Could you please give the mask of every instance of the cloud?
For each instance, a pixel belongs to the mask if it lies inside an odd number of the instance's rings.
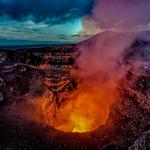
[[[82,28],[81,19],[75,19],[77,20],[67,22],[63,24],[52,25],[46,24],[43,22],[36,23],[30,20],[26,21],[19,22],[14,20],[11,20],[7,17],[0,18],[0,46],[1,44],[1,39],[3,44],[5,38],[7,44],[9,43],[13,43],[12,40],[17,40],[19,44],[19,41],[20,39],[28,41],[37,42],[41,43],[46,42],[48,43],[48,40],[51,44],[51,42],[55,42],[72,43],[76,42],[76,37],[71,36],[74,35],[76,35]]]
[[[0,16],[8,16],[12,19],[20,21],[25,20],[31,20],[35,22],[39,22],[43,21],[52,24],[63,23],[66,21],[72,20],[72,19],[84,16],[85,15],[91,13],[93,4],[94,4],[94,0],[73,0],[75,1],[69,0],[24,0],[0,0]]]

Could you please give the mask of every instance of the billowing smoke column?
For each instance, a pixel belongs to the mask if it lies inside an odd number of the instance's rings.
[[[77,125],[77,131],[82,132],[89,131],[93,130],[101,125],[105,124],[109,116],[112,106],[119,102],[120,98],[117,91],[119,83],[125,74],[124,68],[121,67],[122,54],[124,50],[128,48],[131,44],[135,37],[136,36],[128,33],[121,33],[107,32],[107,31],[97,35],[91,39],[80,43],[79,50],[81,53],[76,63],[78,67],[76,74],[81,80],[78,86],[77,93],[77,98],[73,98],[73,110],[74,108],[78,109],[73,112],[78,115],[75,117],[78,118],[81,116],[88,121],[82,121],[87,125],[84,129],[79,125]],[[76,121],[81,123],[81,120]],[[82,105],[78,105],[79,102]],[[86,109],[81,112],[84,108]]]

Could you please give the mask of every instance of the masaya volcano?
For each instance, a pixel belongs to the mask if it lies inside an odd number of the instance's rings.
[[[14,51],[8,49],[6,50],[1,49],[0,54],[0,119],[0,149],[25,149],[46,150],[51,149],[55,150],[62,149],[68,149],[72,150],[83,149],[95,150],[124,149],[149,148],[150,106],[150,71],[149,67],[150,63],[150,47],[149,32],[142,32],[135,34],[127,33],[103,32],[89,39],[74,45],[52,46],[38,48],[18,49]]]

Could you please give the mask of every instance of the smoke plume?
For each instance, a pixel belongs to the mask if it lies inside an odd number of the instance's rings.
[[[133,29],[138,29],[139,26],[146,26],[150,21],[149,12],[150,14],[150,1],[146,0],[142,1],[138,0],[103,0],[97,0],[94,7],[93,14],[89,16],[88,20],[94,20],[98,28],[105,30],[105,31],[95,36],[88,40],[81,42],[78,47],[79,47],[80,55],[76,63],[78,67],[77,74],[81,80],[77,90],[79,95],[86,95],[86,97],[80,98],[84,107],[88,108],[87,112],[90,114],[85,115],[86,117],[91,115],[91,117],[94,116],[93,112],[93,108],[89,108],[88,105],[94,104],[95,113],[100,115],[96,116],[94,121],[99,122],[95,120],[99,117],[105,119],[99,123],[99,125],[104,124],[110,112],[111,106],[116,103],[117,103],[120,98],[118,94],[117,90],[119,83],[124,77],[125,73],[125,69],[121,65],[121,63],[125,50],[129,48],[135,39],[138,35],[138,30],[134,30],[134,32],[123,32],[123,28],[129,31],[133,31]],[[112,29],[117,32],[108,31]],[[82,113],[79,114],[82,116]],[[87,21],[87,17],[85,20]],[[76,106],[76,104],[73,105]]]
[[[138,26],[147,25],[150,23],[150,15],[149,17],[150,11],[150,1],[148,0],[107,0],[97,0],[93,12],[92,18],[99,24],[101,28],[121,28],[119,27],[126,28],[134,28]]]
[[[133,31],[135,32],[127,33],[123,32],[123,30],[127,29],[131,30],[139,27],[140,26],[144,26],[148,25],[149,22],[150,24],[150,1],[146,0],[141,1],[141,0],[105,0],[98,0],[95,2],[95,6],[93,10],[93,14],[90,16],[88,18],[89,21],[94,20],[98,28],[108,31],[97,35],[91,39],[84,42],[79,47],[81,54],[79,59],[77,63],[79,64],[79,68],[81,69],[81,75],[85,74],[88,76],[92,76],[95,74],[100,75],[100,72],[104,72],[110,75],[111,76],[114,74],[112,73],[117,74],[116,70],[118,62],[121,58],[125,49],[127,49],[131,44],[137,35],[140,30]],[[109,32],[110,29],[115,29],[112,31],[117,31],[117,33],[115,32]],[[122,31],[122,33],[118,33],[118,32]],[[87,21],[87,16],[85,20],[86,21]]]

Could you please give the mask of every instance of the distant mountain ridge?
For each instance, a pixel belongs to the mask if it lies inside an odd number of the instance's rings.
[[[35,48],[43,48],[51,46],[59,46],[72,45],[76,45],[73,43],[66,43],[68,44],[62,43],[63,44],[59,43],[57,44],[41,44],[27,45],[7,45],[9,46],[5,45],[7,46],[3,45],[5,46],[0,46],[0,51],[1,49],[4,50],[14,50],[23,49],[27,49],[25,48],[29,49],[32,48],[30,49]]]

